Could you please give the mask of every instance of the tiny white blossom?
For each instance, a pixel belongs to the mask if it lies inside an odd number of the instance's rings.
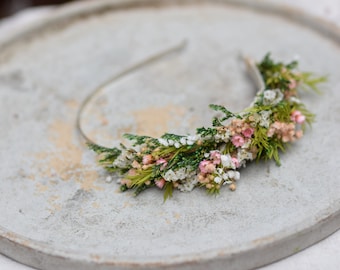
[[[186,145],[186,139],[187,138],[183,137],[180,139],[180,143],[183,145]]]
[[[261,111],[260,114],[261,117],[260,121],[260,125],[264,127],[268,128],[270,124],[269,118],[272,113],[272,111],[270,110],[264,110],[266,111]]]
[[[191,136],[187,136],[187,140],[196,141],[197,140],[197,136],[195,135],[189,135]]]
[[[221,155],[221,162],[223,166],[224,167],[231,168],[235,169],[235,165],[232,161],[232,159],[230,155],[228,154],[226,155]]]
[[[221,134],[217,134],[213,137],[217,140],[218,140],[222,138],[222,135]]]
[[[194,141],[190,140],[188,140],[187,143],[187,145],[193,145],[194,143]]]
[[[176,147],[174,148],[180,148],[180,146],[181,146],[179,142],[175,142],[174,146]]]
[[[183,167],[181,168],[176,171],[175,170],[176,177],[177,179],[175,180],[181,180],[186,178],[187,176],[187,172],[186,168]]]
[[[235,171],[229,170],[227,173],[229,178],[232,179],[235,177]]]
[[[273,90],[265,90],[263,94],[263,104],[266,105],[274,105],[278,104],[282,100],[284,96],[281,90],[279,89],[275,89]]]
[[[196,177],[195,176],[191,176],[189,177],[188,177],[184,183],[180,184],[179,184],[177,188],[181,191],[184,192],[188,192],[192,191],[193,187],[194,188],[198,181]]]
[[[217,176],[214,178],[214,182],[218,184],[221,183],[222,179],[221,177]]]
[[[107,183],[111,183],[113,179],[111,176],[107,176],[105,180]]]
[[[168,144],[167,140],[163,139],[164,138],[159,138],[158,140],[160,144],[167,147],[168,145]]]
[[[290,102],[298,104],[302,104],[301,103],[300,99],[297,98],[293,96],[292,95],[289,99]]]
[[[245,142],[241,147],[242,149],[246,149],[250,147],[251,143],[251,140],[249,140]]]
[[[177,180],[177,177],[174,171],[170,169],[171,170],[169,170],[164,174],[164,178],[165,180],[171,182],[169,181],[173,181]]]
[[[224,173],[222,176],[223,179],[225,180],[229,179],[229,177],[227,173]]]
[[[230,184],[233,182],[231,180],[227,180],[225,181],[224,181],[223,185]]]
[[[253,158],[253,154],[251,152],[246,150],[247,149],[240,149],[237,154],[237,159],[241,162],[245,160],[252,160]]]
[[[276,96],[275,92],[271,90],[266,90],[268,91],[264,91],[264,100],[270,101],[274,100]]]

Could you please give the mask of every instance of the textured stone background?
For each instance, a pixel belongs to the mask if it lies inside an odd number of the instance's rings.
[[[340,264],[340,259],[338,255],[340,252],[340,232],[337,232],[330,237],[311,247],[306,250],[295,255],[266,267],[261,268],[266,270],[301,269],[337,269]],[[317,1],[300,0],[296,1],[288,0],[284,1],[280,0],[271,0],[272,2],[295,6],[308,12],[310,12],[325,19],[332,21],[340,26],[340,5],[338,0],[330,0],[321,2]],[[11,18],[1,26],[0,33],[4,33],[7,31],[11,31],[16,28],[20,28],[20,23],[26,23],[31,20],[37,20],[44,17],[50,11],[44,8],[43,10],[32,10],[26,13],[22,14],[15,18]],[[12,269],[17,270],[26,270],[31,268],[16,263],[2,256],[0,258],[0,268],[6,270]]]

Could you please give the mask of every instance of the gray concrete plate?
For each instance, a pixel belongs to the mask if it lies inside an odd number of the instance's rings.
[[[85,1],[65,6],[57,10],[44,22],[0,39],[0,161],[1,165],[0,176],[0,252],[23,263],[42,269],[144,269],[148,268],[179,269],[249,269],[269,263],[297,252],[336,231],[340,226],[339,132],[340,128],[339,49],[340,35],[338,29],[298,11],[285,9],[259,1]],[[135,198],[129,193],[119,193],[116,183],[105,183],[106,173],[96,164],[95,155],[87,149],[76,130],[75,119],[82,100],[96,87],[114,74],[133,64],[170,46],[178,44],[184,39],[189,42],[186,49],[128,75],[105,89],[84,112],[83,119],[84,130],[96,142],[110,146],[117,143],[122,133],[131,132],[156,136],[166,131],[185,133],[192,133],[195,127],[209,125],[213,113],[207,108],[210,103],[224,104],[234,111],[242,110],[252,100],[254,89],[239,58],[241,52],[259,60],[269,51],[274,58],[289,61],[298,55],[302,69],[330,76],[322,95],[306,94],[302,98],[317,116],[313,129],[309,129],[304,138],[282,155],[282,166],[278,167],[272,161],[252,164],[243,169],[237,191],[231,192],[225,187],[219,196],[207,196],[205,191],[197,189],[190,193],[177,192],[165,204],[160,190],[150,190]]]

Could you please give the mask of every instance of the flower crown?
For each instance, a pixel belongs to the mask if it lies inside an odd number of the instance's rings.
[[[287,145],[302,137],[307,123],[310,124],[314,120],[314,116],[299,99],[298,91],[312,89],[318,93],[317,84],[326,80],[324,77],[315,77],[310,73],[303,73],[296,70],[298,63],[294,61],[288,64],[273,61],[268,53],[261,62],[254,65],[262,86],[251,105],[240,113],[232,113],[223,106],[217,105],[210,105],[211,109],[221,113],[222,117],[214,117],[212,121],[212,127],[205,127],[197,128],[196,134],[185,136],[167,133],[159,138],[129,134],[123,136],[133,142],[132,147],[127,147],[122,144],[118,147],[108,148],[89,142],[89,147],[102,156],[100,163],[110,173],[114,173],[119,175],[118,181],[121,191],[132,189],[138,194],[147,188],[154,187],[164,190],[164,200],[172,196],[173,190],[190,191],[195,187],[205,187],[208,193],[217,194],[222,186],[228,185],[230,190],[236,190],[236,183],[240,178],[239,168],[245,166],[248,161],[264,159],[274,159],[280,166],[279,152],[284,151]],[[110,175],[108,181],[113,179]]]

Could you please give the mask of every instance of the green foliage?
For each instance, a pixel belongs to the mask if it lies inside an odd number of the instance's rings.
[[[152,137],[148,136],[144,136],[132,134],[128,134],[128,133],[123,135],[125,138],[131,141],[135,141],[133,145],[134,146],[145,144],[145,143],[150,144],[150,143],[155,145],[159,145],[159,144],[158,140]]]
[[[173,186],[172,182],[166,182],[164,188],[164,192],[163,199],[164,197],[164,202],[169,198],[171,198],[173,194]]]
[[[193,169],[194,170],[197,168],[200,162],[204,158],[204,154],[210,150],[212,148],[208,148],[204,145],[199,147],[197,146],[183,148],[176,153],[170,161],[168,165],[168,168],[170,168],[174,170],[184,167],[188,168],[188,167]]]
[[[109,148],[94,144],[90,143],[88,143],[88,147],[92,150],[96,152],[97,154],[104,155],[104,157],[99,162],[104,164],[107,163],[111,163],[120,155],[122,151],[119,149],[115,147],[113,148]]]
[[[132,186],[134,187],[138,187],[145,184],[145,182],[146,182],[152,179],[153,173],[153,169],[151,166],[150,168],[143,170],[138,170],[136,174],[134,175],[127,175],[126,178],[131,180],[132,182]]]
[[[212,121],[212,126],[215,127],[222,126],[224,125],[223,122],[233,117],[235,117],[240,119],[242,118],[240,115],[232,113],[232,112],[227,109],[223,106],[214,104],[210,104],[209,107],[214,110],[220,112],[222,112],[224,115],[224,117],[218,118],[219,117],[214,117]]]
[[[217,130],[214,128],[210,128],[200,127],[202,128],[197,128],[196,130],[197,134],[201,135],[202,137],[206,137],[210,136],[212,137],[217,134]]]
[[[140,193],[148,188],[148,186],[144,184],[143,184],[139,186],[135,189],[134,195],[136,196],[140,194]]]
[[[182,137],[185,137],[181,135],[178,135],[170,133],[166,133],[161,136],[162,139],[170,140],[173,140],[175,142],[179,142]]]
[[[258,65],[258,68],[262,76],[266,86],[266,89],[274,89],[278,88],[282,90],[286,90],[289,88],[288,86],[290,82],[288,77],[287,77],[287,73],[284,72],[283,71],[283,70],[287,70],[289,71],[297,67],[298,63],[294,61],[286,65],[281,62],[274,62],[271,58],[269,52]],[[290,75],[292,73],[288,73]]]
[[[291,107],[290,103],[286,101],[283,101],[278,104],[278,105],[274,107],[272,111],[273,111],[274,115],[276,121],[284,122],[288,122],[290,121]]]
[[[222,122],[232,117],[235,117],[236,115],[228,110],[227,111],[226,107],[219,105],[214,104],[210,104],[209,107],[214,110],[217,111],[222,112],[225,116],[219,120]]]
[[[238,161],[242,164],[251,159],[251,155],[256,154],[256,159],[272,159],[280,166],[280,152],[284,152],[289,144],[284,142],[280,133],[276,133],[268,138],[268,132],[270,125],[277,121],[291,127],[296,125],[296,133],[300,125],[290,120],[292,112],[299,110],[306,119],[306,123],[311,124],[315,116],[302,104],[292,101],[291,97],[298,97],[299,88],[319,92],[317,86],[326,80],[326,77],[316,77],[310,73],[298,73],[293,71],[299,64],[295,61],[287,64],[273,61],[268,53],[257,66],[265,84],[265,89],[270,90],[278,89],[283,94],[283,98],[269,104],[271,102],[264,102],[264,94],[268,94],[267,99],[281,98],[281,94],[277,91],[259,93],[255,99],[253,106],[238,114],[231,113],[225,106],[213,104],[208,105],[211,109],[223,115],[212,118],[212,127],[202,127],[196,129],[196,133],[201,139],[187,144],[181,140],[184,136],[170,133],[166,133],[161,137],[165,142],[156,138],[125,133],[124,137],[133,142],[133,147],[127,148],[123,145],[118,148],[107,148],[91,143],[88,147],[103,157],[100,162],[109,173],[120,173],[124,180],[130,180],[131,184],[121,184],[121,191],[133,189],[136,195],[150,187],[155,186],[155,181],[162,180],[168,170],[177,171],[182,168],[190,172],[199,172],[202,182],[197,184],[202,187],[206,187],[209,194],[218,194],[223,183],[219,184],[214,182],[214,178],[230,169],[230,165],[214,164],[220,171],[214,167],[212,172],[199,171],[199,163],[204,160],[211,163],[213,158],[204,155],[217,150],[223,155],[230,154],[233,158],[241,156]],[[171,197],[175,186],[174,182],[165,182],[164,189],[164,201]],[[242,119],[232,127],[226,124],[230,118]],[[238,135],[245,143],[239,145],[232,140]],[[216,140],[215,136],[220,131],[225,141]],[[244,133],[247,129],[254,133],[248,136]],[[279,132],[286,133],[286,130],[278,128]],[[178,183],[182,183],[186,180],[181,178]],[[269,96],[275,92],[275,97]],[[300,127],[305,128],[305,122]],[[295,81],[299,87],[296,88]]]
[[[317,93],[321,94],[321,92],[318,87],[318,84],[323,83],[327,81],[327,77],[325,76],[317,77],[313,74],[309,72],[303,72],[305,73],[301,73],[303,85],[302,84],[302,89],[306,90],[310,90],[310,89]]]

